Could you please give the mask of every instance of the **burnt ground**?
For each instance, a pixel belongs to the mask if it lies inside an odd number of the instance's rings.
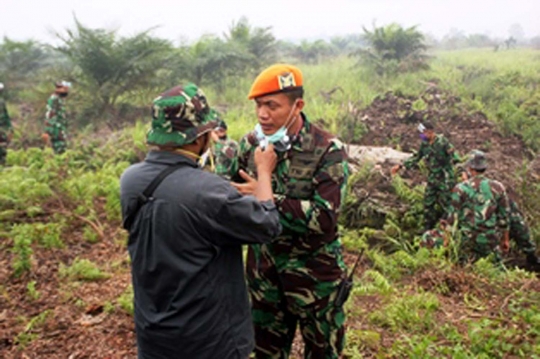
[[[11,251],[13,240],[0,230],[0,358],[136,358],[136,352],[133,319],[123,308],[119,299],[130,284],[129,264],[125,243],[126,236],[117,223],[100,218],[104,235],[96,244],[83,240],[83,229],[87,223],[75,216],[67,217],[68,225],[62,236],[65,247],[60,249],[45,249],[34,245],[31,271],[18,278],[13,276],[11,266],[14,255]],[[432,87],[423,95],[427,108],[423,110],[412,110],[413,104],[417,99],[389,93],[376,100],[366,109],[356,113],[358,123],[365,125],[369,135],[362,138],[360,145],[389,145],[407,151],[415,150],[420,144],[415,124],[426,118],[433,119],[437,128],[448,136],[461,154],[475,148],[485,150],[490,158],[491,168],[488,174],[508,185],[518,187],[523,179],[515,176],[523,160],[529,156],[519,138],[502,136],[482,113],[467,113],[459,99]],[[447,293],[438,295],[441,305],[439,321],[453,323],[459,327],[463,320],[476,318],[487,313],[507,313],[501,307],[518,287],[513,283],[499,291],[466,270],[439,273],[434,269],[418,273],[414,276],[405,276],[398,290],[414,292],[419,288],[429,291],[442,285],[452,289]],[[379,333],[381,339],[362,344],[361,351],[366,358],[377,357],[378,350],[388,346],[403,334],[373,327],[364,314],[380,308],[389,298],[379,295],[363,296],[353,298],[347,324],[350,331],[367,329]],[[60,263],[70,265],[75,258],[89,259],[111,276],[98,281],[84,281],[68,279],[59,274]],[[470,313],[462,301],[465,293],[473,293],[479,298],[484,299],[484,313]],[[62,208],[51,202],[42,217],[33,219],[17,218],[17,222],[42,221]],[[538,180],[540,162],[536,161],[530,165],[529,175]],[[301,358],[302,349],[298,339],[293,346],[294,357]],[[382,186],[387,186],[389,168],[381,168]],[[33,280],[40,297],[33,298],[27,286]],[[372,263],[365,259],[358,269],[358,274],[372,267]],[[540,291],[540,284],[537,280],[528,284],[528,290]],[[420,183],[422,177],[412,174],[408,176],[411,183]],[[350,264],[356,259],[348,252],[345,259]],[[466,327],[458,329],[466,336]],[[43,321],[34,320],[41,314]]]

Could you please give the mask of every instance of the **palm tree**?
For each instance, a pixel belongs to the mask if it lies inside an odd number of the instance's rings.
[[[424,42],[424,35],[418,31],[416,26],[411,27],[406,29],[399,25],[394,23],[384,27],[374,27],[371,32],[364,27],[364,37],[369,44],[367,49],[362,49],[355,52],[355,55],[360,56],[360,61],[374,67],[378,74],[385,74],[396,71],[412,71],[429,68],[427,63],[428,57],[425,53],[427,47]]]

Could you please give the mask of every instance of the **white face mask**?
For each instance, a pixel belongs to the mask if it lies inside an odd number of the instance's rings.
[[[259,122],[255,127],[256,136],[259,141],[259,147],[265,148],[268,143],[272,143],[274,147],[277,152],[284,152],[290,149],[291,145],[291,140],[288,134],[288,130],[294,123],[296,119],[296,116],[292,117],[292,114],[296,107],[298,100],[295,100],[292,107],[287,120],[284,125],[279,128],[274,134],[269,135],[265,135]]]

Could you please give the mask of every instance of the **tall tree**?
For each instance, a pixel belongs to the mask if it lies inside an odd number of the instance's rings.
[[[0,45],[0,81],[6,83],[12,91],[24,87],[27,80],[36,75],[39,70],[47,65],[47,60],[50,55],[42,45],[32,40],[21,42],[14,41],[4,36],[3,42]]]
[[[271,31],[271,27],[255,27],[251,26],[247,18],[243,17],[239,21],[233,22],[225,36],[227,43],[240,45],[252,57],[250,67],[254,72],[258,72],[264,67],[275,61],[277,53],[277,43],[275,38]]]
[[[405,28],[395,23],[382,27],[374,27],[371,32],[364,27],[364,36],[369,45],[368,49],[364,49],[358,50],[355,54],[360,57],[361,62],[374,67],[378,74],[386,74],[390,72],[401,71],[412,71],[428,68],[426,51],[427,47],[424,43],[424,37],[422,33],[418,31],[416,26]]]
[[[119,37],[115,30],[91,29],[84,26],[75,19],[75,28],[67,30],[66,35],[57,35],[63,44],[56,48],[70,59],[79,70],[80,75],[74,80],[81,91],[91,95],[86,98],[87,108],[92,110],[85,115],[97,118],[106,116],[110,124],[114,123],[117,102],[121,98],[128,98],[130,94],[155,84],[158,71],[166,65],[172,48],[168,41],[151,37],[148,31],[142,32],[131,37]]]

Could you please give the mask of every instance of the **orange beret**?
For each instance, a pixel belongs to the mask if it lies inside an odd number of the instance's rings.
[[[255,80],[248,95],[248,99],[252,99],[260,96],[283,92],[287,92],[292,90],[301,89],[303,85],[303,77],[301,72],[297,67],[286,64],[276,64],[269,67],[260,73]]]

